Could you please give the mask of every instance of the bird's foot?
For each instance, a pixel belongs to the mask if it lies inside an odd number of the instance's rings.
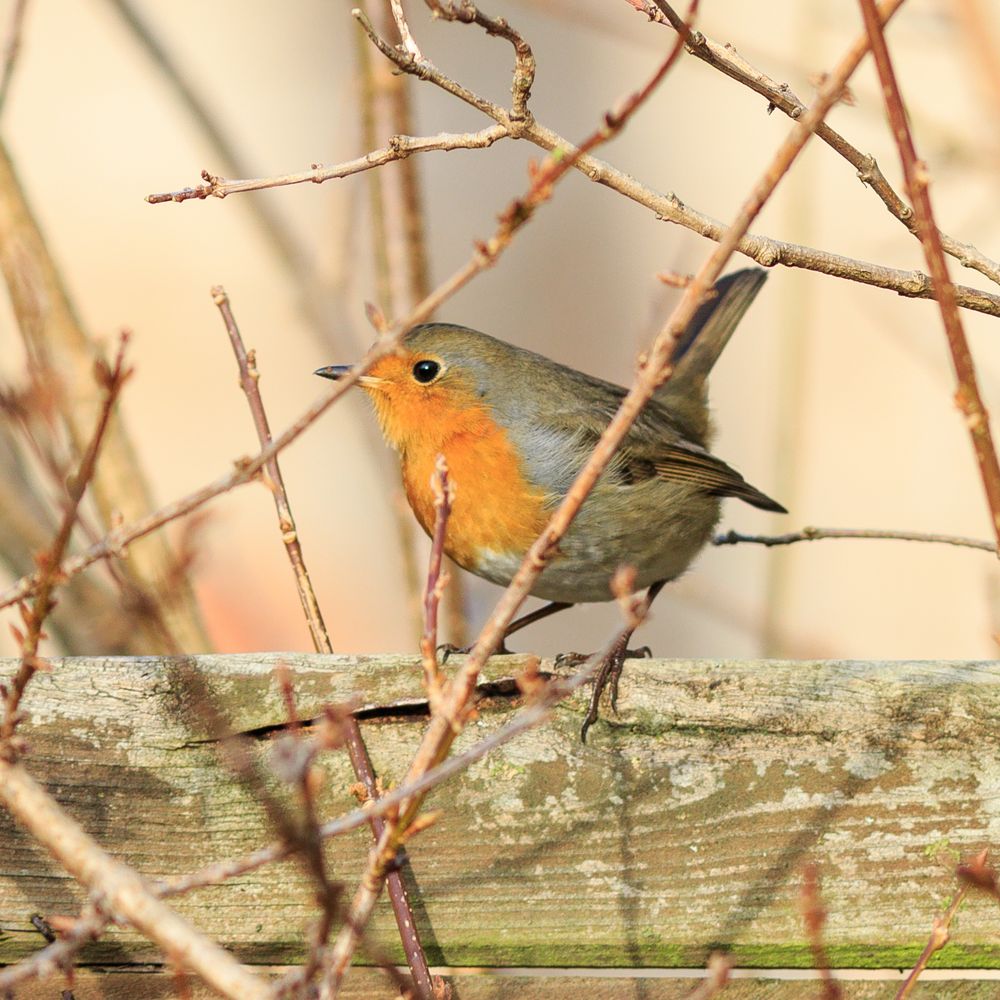
[[[617,713],[619,682],[625,661],[631,658],[649,658],[652,654],[648,645],[633,649],[628,648],[628,642],[631,637],[631,631],[622,634],[598,666],[594,678],[592,692],[586,715],[581,727],[581,741],[585,743],[588,729],[598,719],[600,699],[604,691],[608,689],[612,711]],[[577,667],[591,658],[587,655],[571,652],[558,655],[555,661],[557,667]]]
[[[441,664],[447,663],[448,657],[455,654],[464,655],[469,654],[475,646],[475,642],[463,647],[448,643],[437,645],[436,652],[441,658]],[[512,651],[506,647],[505,642],[501,641],[500,646],[490,655],[512,655]]]

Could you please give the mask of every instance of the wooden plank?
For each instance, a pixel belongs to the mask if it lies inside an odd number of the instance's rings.
[[[461,974],[445,977],[453,990],[453,1000],[581,1000],[686,1000],[699,983],[698,979],[628,978],[571,975],[550,977],[484,974]],[[83,970],[76,971],[74,982],[74,1000],[172,1000],[179,995],[172,974],[161,971]],[[721,995],[726,1000],[815,1000],[821,990],[817,980],[784,981],[772,979],[742,978],[733,980]],[[919,982],[912,995],[913,1000],[996,1000],[998,985],[996,981],[928,981]],[[343,1000],[398,1000],[399,993],[377,970],[358,968],[351,971],[340,994]],[[897,981],[840,981],[843,1000],[893,1000],[901,982]],[[57,977],[42,983],[27,984],[17,989],[18,1000],[53,1000],[60,982]],[[216,995],[195,981],[189,981],[191,1000],[214,1000]]]
[[[700,983],[698,979],[614,978],[599,975],[531,976],[476,974],[446,975],[445,980],[451,985],[453,1000],[513,1000],[518,997],[539,1000],[633,1000],[686,1000]],[[172,1000],[178,996],[177,982],[169,972],[149,970],[137,971],[78,969],[74,976],[74,1000]],[[721,995],[726,1000],[814,1000],[820,993],[820,985],[815,979],[784,981],[772,979],[743,978],[732,980]],[[944,981],[931,979],[919,982],[911,995],[914,1000],[996,1000],[997,982]],[[343,1000],[398,1000],[399,993],[380,972],[373,969],[358,968],[351,971],[340,994]],[[901,980],[876,982],[842,981],[838,983],[844,1000],[893,1000]],[[32,983],[18,988],[17,1000],[53,1000],[60,979],[54,978],[43,983]],[[198,982],[188,980],[191,1000],[213,1000],[217,995]]]
[[[556,711],[550,723],[498,751],[429,799],[442,818],[412,844],[412,892],[431,962],[459,966],[700,966],[715,947],[730,950],[739,965],[782,967],[811,965],[797,908],[799,875],[806,860],[820,864],[829,919],[825,937],[833,964],[843,967],[900,968],[912,962],[926,939],[933,915],[954,889],[951,869],[958,856],[996,842],[1000,825],[1000,666],[995,663],[865,663],[634,661],[625,669],[619,718],[597,724],[585,746],[577,738],[583,698]],[[360,658],[268,655],[158,659],[73,659],[32,682],[26,702],[30,769],[104,846],[151,878],[173,875],[252,849],[271,838],[255,796],[221,769],[198,702],[201,688],[210,690],[237,731],[280,725],[285,715],[272,671],[279,659],[291,665],[303,714],[355,694],[367,705],[420,700],[419,670],[413,657]],[[178,909],[245,959],[257,963],[298,962],[312,909],[310,886],[292,861],[177,900]],[[80,906],[80,892],[5,816],[0,822],[0,961],[12,961],[38,947],[27,918],[34,911],[72,913]],[[1000,909],[984,900],[972,900],[938,964],[956,967],[1000,967]],[[375,766],[389,783],[400,780],[423,732],[421,718],[364,724]],[[155,961],[155,950],[128,932],[116,930],[86,953],[91,962]],[[368,844],[366,831],[330,842],[330,870],[353,890]],[[342,752],[325,759],[324,815],[349,810],[351,773]],[[512,700],[494,697],[458,742],[465,748],[513,717]],[[399,961],[391,917],[381,911],[374,927],[378,945]],[[252,754],[266,770],[273,741],[255,738]],[[515,671],[518,658],[499,658],[490,666],[493,678]]]

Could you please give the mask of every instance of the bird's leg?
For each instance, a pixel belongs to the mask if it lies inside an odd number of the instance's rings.
[[[628,645],[637,625],[631,625],[623,629],[608,653],[600,663],[595,674],[592,692],[587,712],[581,727],[581,742],[585,742],[589,728],[598,719],[600,699],[605,689],[610,685],[610,700],[612,711],[617,712],[619,682],[623,668],[626,659],[652,656],[648,645],[635,649],[629,649]],[[651,585],[647,592],[647,610],[667,581],[663,580]]]
[[[571,603],[553,601],[518,618],[507,627],[494,655],[509,655],[511,651],[506,646],[506,641],[509,636],[534,623],[573,606]],[[438,647],[438,652],[441,653],[444,661],[453,653],[467,654],[472,650],[474,643],[464,647],[457,647],[451,644],[443,644]]]

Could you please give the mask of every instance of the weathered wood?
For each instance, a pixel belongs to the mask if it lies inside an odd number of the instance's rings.
[[[574,975],[547,977],[466,973],[447,977],[455,1000],[641,1000],[686,1000],[699,983],[698,979],[629,979]],[[176,980],[170,973],[159,971],[79,970],[74,979],[74,1000],[177,1000]],[[814,980],[784,981],[752,978],[733,980],[721,995],[721,1000],[813,1000],[820,995],[820,985]],[[929,981],[917,983],[912,1000],[996,1000],[998,982]],[[342,1000],[399,1000],[398,991],[376,970],[358,968],[351,971],[340,994]],[[839,983],[844,1000],[892,1000],[901,984],[898,980],[881,982],[849,981]],[[57,995],[57,979],[43,984],[33,983],[17,989],[17,1000],[53,1000]],[[197,982],[189,981],[191,1000],[215,1000],[216,995]]]
[[[619,716],[596,725],[586,746],[577,739],[583,699],[557,709],[550,723],[506,746],[430,797],[441,818],[411,845],[413,897],[431,962],[458,966],[701,966],[713,948],[729,949],[738,965],[807,967],[812,963],[798,912],[799,875],[805,861],[819,863],[829,918],[824,939],[835,966],[899,968],[910,964],[925,942],[934,914],[954,889],[952,868],[958,857],[996,841],[1000,825],[1000,664],[631,661],[624,672]],[[253,754],[266,767],[273,744],[263,734],[285,717],[273,670],[279,660],[292,666],[302,714],[355,695],[367,706],[421,699],[419,666],[412,657],[322,657],[297,655],[65,660],[31,683],[26,701],[29,768],[101,844],[151,878],[179,874],[256,847],[273,838],[254,795],[220,768],[198,691],[208,689],[237,732],[257,731]],[[175,901],[179,910],[245,959],[259,964],[300,960],[304,930],[314,913],[309,882],[291,861]],[[77,911],[82,898],[73,884],[5,816],[0,822],[0,961],[12,961],[39,947],[29,914]],[[961,912],[953,940],[933,964],[954,967],[1000,966],[1000,908],[976,898]],[[375,766],[389,783],[400,780],[421,736],[420,717],[364,723]],[[117,930],[85,953],[91,962],[154,961],[154,950],[130,932]],[[365,830],[330,842],[330,870],[353,890],[369,841]],[[332,752],[325,762],[324,815],[332,816],[353,807],[346,755]],[[459,742],[459,751],[509,720],[515,708],[510,698],[492,697]],[[400,960],[390,917],[382,913],[373,934],[382,949]],[[519,660],[499,658],[489,676],[510,675]]]

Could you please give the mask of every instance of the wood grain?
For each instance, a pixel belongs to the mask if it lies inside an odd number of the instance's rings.
[[[623,679],[620,715],[598,723],[585,746],[577,738],[584,698],[557,710],[550,723],[497,751],[429,798],[441,819],[411,844],[410,886],[431,962],[454,966],[699,967],[713,948],[731,951],[737,965],[775,968],[811,965],[798,908],[800,871],[807,860],[819,863],[829,917],[825,938],[831,961],[839,967],[898,968],[911,964],[926,940],[933,916],[954,890],[953,867],[959,857],[1000,840],[1000,665],[994,663],[727,662],[630,660]],[[266,773],[274,744],[268,731],[285,719],[273,668],[280,660],[292,666],[302,715],[316,714],[323,702],[356,699],[369,710],[391,703],[415,711],[421,703],[419,662],[413,657],[352,658],[287,655],[66,659],[32,683],[26,699],[30,770],[101,844],[151,878],[180,874],[259,846],[273,838],[254,793],[221,767],[202,698],[207,690],[235,732],[251,733],[251,753]],[[293,860],[174,901],[179,910],[250,963],[293,963],[301,959],[304,930],[314,915],[310,885]],[[0,818],[0,961],[16,960],[40,946],[29,915],[77,912],[82,899],[75,887],[6,816]],[[999,966],[1000,908],[974,897],[958,917],[952,940],[934,966],[971,968]],[[419,741],[425,719],[414,715],[363,723],[373,762],[388,784],[400,779]],[[153,948],[127,930],[115,930],[85,953],[89,962],[134,963],[159,959]],[[352,891],[360,872],[369,834],[362,830],[329,843],[330,870]],[[324,816],[352,808],[347,757],[338,751],[325,758]],[[511,719],[514,699],[494,695],[459,741],[459,751]],[[381,912],[371,935],[376,946],[400,961],[389,913]],[[491,661],[490,678],[510,676],[521,661],[511,656]],[[641,996],[674,996],[651,986]]]

